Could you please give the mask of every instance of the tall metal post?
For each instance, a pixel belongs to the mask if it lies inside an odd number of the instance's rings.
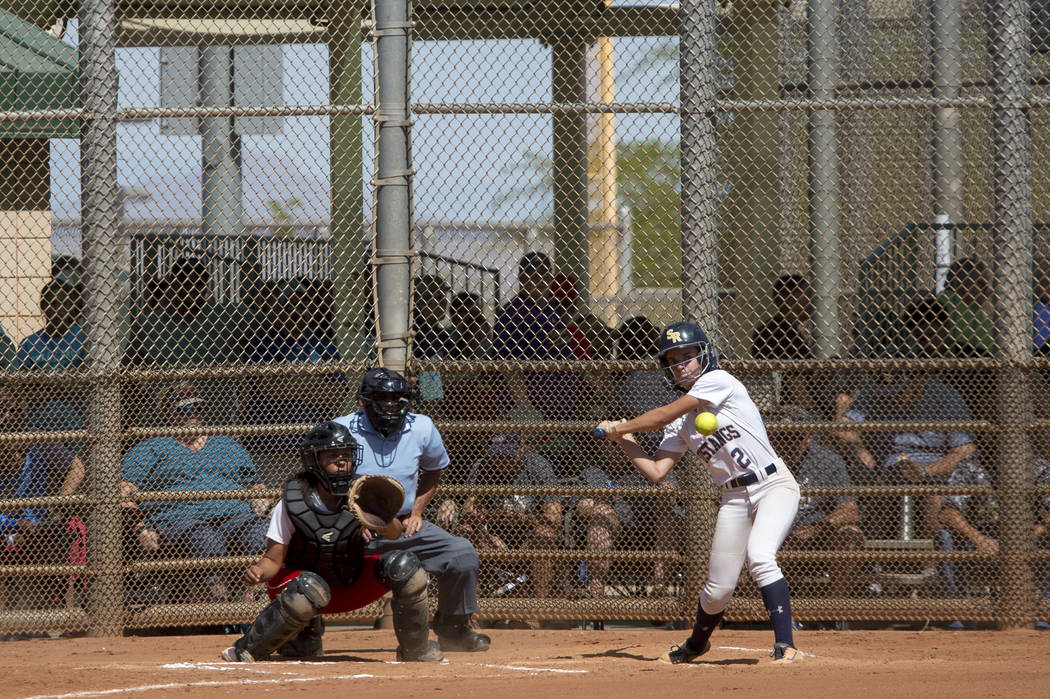
[[[81,132],[82,236],[87,285],[86,349],[88,370],[97,375],[118,372],[121,363],[120,300],[125,295],[120,274],[123,243],[120,237],[120,191],[117,178],[117,72],[115,62],[116,32],[115,6],[113,0],[83,0],[78,11],[80,88],[85,117]],[[87,600],[90,631],[94,636],[119,636],[124,628],[122,616],[120,466],[121,391],[119,382],[110,377],[93,383],[86,425],[95,438],[89,447],[88,492],[99,500],[87,516],[91,536],[87,564],[96,572],[90,583]]]
[[[364,342],[371,301],[367,294],[371,280],[371,271],[365,263],[368,241],[365,234],[362,168],[363,164],[363,117],[356,114],[335,114],[330,117],[331,230],[333,290],[336,339],[341,356],[348,360],[363,360],[370,348]],[[354,106],[362,104],[362,35],[359,3],[344,0],[332,4],[328,30],[330,103],[334,106]]]
[[[1034,478],[1032,452],[1026,427],[1032,418],[1031,394],[1028,373],[1019,364],[1032,360],[1032,258],[1033,254],[1031,144],[1027,110],[1031,81],[1031,50],[1028,0],[996,0],[993,6],[994,28],[989,42],[993,55],[994,75],[994,209],[995,263],[994,286],[996,338],[999,358],[1010,363],[999,373],[998,398],[1000,425],[997,433],[1000,523],[1000,617],[1007,628],[1031,627],[1035,617],[1035,595],[1028,558],[1032,552],[1033,517],[1031,507]]]
[[[722,342],[718,313],[718,266],[717,243],[715,108],[717,78],[715,0],[682,0],[679,7],[681,123],[680,127],[682,204],[682,308],[684,318],[700,323],[716,347]],[[699,598],[704,578],[702,574],[710,538],[702,536],[704,525],[714,519],[702,495],[700,474],[695,467],[683,470],[683,486],[688,494],[684,501],[686,519],[692,529],[684,539],[684,585],[680,614],[689,619],[695,612],[691,601]]]
[[[934,220],[938,223],[959,223],[963,221],[963,160],[961,114],[957,107],[936,107],[935,115],[933,159],[934,173]],[[931,35],[933,44],[933,98],[940,100],[954,100],[960,97],[962,78],[962,0],[932,0],[933,10]],[[953,232],[950,228],[936,230],[936,256],[935,289],[939,292],[942,288],[951,261]]]
[[[552,115],[553,187],[554,209],[553,213],[555,264],[558,269],[576,278],[582,305],[586,305],[590,292],[588,256],[588,239],[587,144],[586,114],[562,112]],[[586,101],[586,57],[588,43],[586,37],[573,34],[551,38],[552,63],[552,98],[555,103],[582,103]]]
[[[819,109],[811,112],[809,119],[810,243],[813,263],[814,336],[817,358],[825,358],[840,355],[839,309],[840,279],[840,201],[838,135],[835,111]],[[838,81],[840,59],[837,32],[838,0],[808,0],[808,73],[810,98],[816,100],[831,100],[835,98]]]
[[[411,279],[411,194],[409,92],[410,0],[373,0],[374,34],[376,38],[376,123],[377,127],[375,192],[376,304],[380,359],[382,365],[403,372],[408,357],[409,315],[409,295]]]
[[[722,334],[719,324],[718,294],[719,290],[717,224],[715,103],[717,86],[715,0],[682,0],[679,5],[680,35],[680,112],[682,255],[682,309],[684,318],[699,322],[716,346],[721,346]]]

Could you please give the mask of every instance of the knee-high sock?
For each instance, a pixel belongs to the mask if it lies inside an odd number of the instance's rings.
[[[764,604],[772,623],[776,643],[786,643],[794,647],[793,640],[792,619],[789,589],[785,578],[781,579],[760,588]]]
[[[685,643],[695,652],[702,651],[706,643],[721,620],[724,612],[719,612],[716,614],[710,614],[705,611],[698,601],[698,608],[696,618],[691,636]]]

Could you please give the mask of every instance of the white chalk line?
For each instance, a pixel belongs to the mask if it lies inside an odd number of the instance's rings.
[[[129,693],[137,693],[160,690],[193,687],[218,687],[246,685],[284,684],[295,682],[311,682],[333,680],[347,680],[376,678],[370,674],[356,674],[325,677],[284,677],[267,680],[259,679],[242,679],[227,681],[206,681],[166,683],[104,690],[92,690],[49,695],[33,695],[24,699],[74,699],[86,697],[107,696]]]
[[[548,673],[581,674],[587,674],[589,670],[575,669],[541,668],[507,665],[481,664],[474,664],[480,667],[495,669],[500,669],[523,672]]]

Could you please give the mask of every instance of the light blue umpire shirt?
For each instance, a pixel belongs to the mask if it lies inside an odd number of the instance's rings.
[[[359,475],[383,475],[392,477],[399,481],[405,490],[405,500],[398,515],[406,515],[411,513],[417,490],[419,471],[441,471],[449,465],[450,460],[440,435],[430,417],[409,412],[399,433],[386,437],[374,429],[364,411],[359,411],[334,420],[349,429],[362,448],[362,459],[357,471]]]

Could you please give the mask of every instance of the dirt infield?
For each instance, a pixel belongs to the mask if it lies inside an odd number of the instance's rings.
[[[712,651],[699,664],[671,667],[655,660],[670,643],[682,640],[684,632],[640,629],[595,631],[493,631],[493,648],[482,654],[449,654],[447,663],[421,665],[392,663],[394,637],[390,631],[332,630],[324,637],[327,654],[323,661],[232,664],[217,660],[232,636],[136,637],[112,639],[43,639],[2,644],[0,697],[181,697],[282,695],[289,693],[403,698],[432,695],[543,699],[547,697],[679,697],[717,691],[787,697],[905,696],[942,697],[1046,696],[1046,660],[1050,655],[1050,632],[941,631],[800,631],[796,640],[807,656],[791,666],[774,665],[769,657],[771,632],[723,630],[716,634]]]

